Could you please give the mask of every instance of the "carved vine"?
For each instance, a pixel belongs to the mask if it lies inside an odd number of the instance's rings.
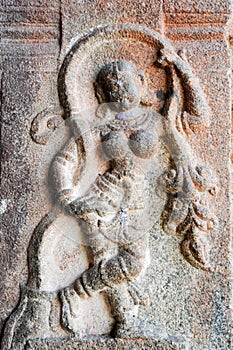
[[[171,234],[176,233],[184,238],[181,243],[181,251],[185,258],[192,266],[206,270],[211,270],[210,256],[211,240],[211,232],[217,222],[214,212],[213,203],[213,198],[216,194],[217,189],[216,180],[210,168],[200,163],[196,158],[193,151],[189,145],[187,135],[206,129],[209,124],[209,120],[211,112],[205,99],[205,95],[201,89],[197,80],[193,75],[184,53],[180,51],[179,55],[161,50],[158,63],[166,68],[170,92],[170,96],[165,105],[162,114],[164,115],[165,141],[170,154],[170,169],[164,172],[160,180],[160,185],[162,185],[168,196],[167,201],[162,216],[162,222],[164,231]]]

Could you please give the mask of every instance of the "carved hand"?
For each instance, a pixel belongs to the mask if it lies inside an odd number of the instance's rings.
[[[177,66],[178,70],[185,71],[190,71],[190,66],[187,60],[185,50],[179,50],[179,52],[177,53],[171,48],[164,48],[159,51],[158,59],[157,57],[157,62],[161,67],[165,67],[171,65]]]
[[[58,198],[59,203],[62,207],[63,208],[68,208],[69,204],[75,200],[76,198],[76,197],[73,190],[71,189],[65,189],[67,190],[63,190],[59,193]]]
[[[180,58],[177,53],[174,50],[170,49],[164,48],[159,51],[159,56],[157,60],[157,61],[161,66],[165,67],[170,64],[175,64]]]

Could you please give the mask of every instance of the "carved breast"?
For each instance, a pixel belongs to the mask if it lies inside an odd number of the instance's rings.
[[[124,132],[125,131],[111,131],[105,135],[102,139],[102,148],[106,156],[110,158],[111,159],[124,159],[124,158],[129,151],[128,139]]]
[[[152,131],[142,129],[132,132],[129,138],[129,146],[132,151],[137,157],[144,158],[149,158],[154,155],[157,149],[157,144],[158,142],[156,133]]]
[[[116,159],[122,160],[127,154],[132,153],[140,158],[149,158],[153,156],[156,152],[158,143],[157,134],[153,131],[141,129],[132,132],[126,131],[128,132],[120,131],[111,131],[105,135],[102,139],[102,147],[105,154],[111,159]]]

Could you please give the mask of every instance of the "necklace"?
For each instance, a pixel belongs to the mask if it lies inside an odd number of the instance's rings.
[[[132,130],[136,129],[137,130],[140,128],[146,128],[148,124],[149,124],[151,119],[151,115],[150,111],[140,108],[136,108],[138,109],[131,110],[123,113],[119,113],[115,115],[115,119],[111,121],[109,121],[108,126],[111,130],[116,130],[114,131],[123,130]]]

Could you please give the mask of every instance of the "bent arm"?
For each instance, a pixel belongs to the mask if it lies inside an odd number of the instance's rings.
[[[75,185],[75,175],[76,175],[79,163],[78,156],[78,151],[76,142],[74,137],[72,137],[62,150],[56,155],[52,165],[52,172],[54,184],[54,188],[56,193],[56,198],[61,205],[65,207],[71,202],[75,199],[75,190],[74,192]]]
[[[175,64],[175,68],[177,72],[178,77],[180,78],[184,93],[184,111],[182,116],[184,125],[186,125],[194,132],[209,126],[210,108],[207,103],[205,95],[201,87],[197,78],[193,74],[190,66],[187,61],[182,59],[178,55],[178,58]]]
[[[174,64],[177,74],[181,81],[184,90],[185,104],[185,110],[190,114],[200,118],[204,119],[209,117],[210,109],[208,105],[206,100],[205,95],[200,85],[198,79],[194,75],[192,71],[190,66],[186,60],[177,55],[177,59]]]
[[[177,76],[179,80],[183,90],[184,97],[183,102],[182,121],[183,125],[187,132],[190,130],[194,132],[202,129],[209,126],[209,119],[211,112],[210,108],[208,104],[204,93],[200,85],[198,78],[195,77],[189,64],[187,60],[184,56],[184,54],[180,54],[180,56],[173,51],[164,49],[161,52],[161,56],[158,61],[165,67],[167,67],[170,72],[169,73],[174,76],[173,70],[175,70]]]

